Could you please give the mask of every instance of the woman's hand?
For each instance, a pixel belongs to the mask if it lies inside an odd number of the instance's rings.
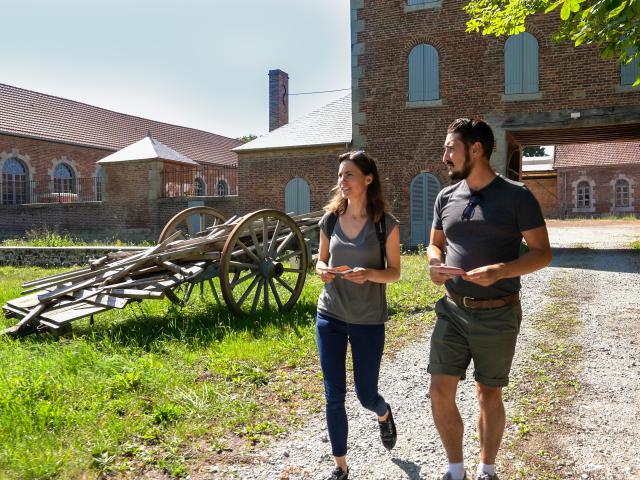
[[[316,271],[322,281],[326,284],[326,283],[330,283],[335,279],[336,275],[332,273],[330,273],[324,270],[316,269]]]
[[[369,271],[368,269],[361,267],[355,267],[352,272],[343,275],[343,278],[358,284],[362,284],[368,281]]]

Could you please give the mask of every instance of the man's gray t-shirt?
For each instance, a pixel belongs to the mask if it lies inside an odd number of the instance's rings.
[[[462,214],[469,201],[471,192],[465,180],[444,189],[439,193],[434,206],[433,228],[444,231],[447,242],[446,265],[459,267],[467,271],[483,266],[515,260],[519,255],[522,238],[521,232],[543,226],[545,222],[539,204],[533,195],[523,184],[497,176],[492,182],[476,193],[481,197],[475,209],[472,218],[462,220]],[[497,298],[515,293],[520,290],[520,277],[502,279],[487,288],[464,280],[458,276],[446,282],[447,289],[459,295],[484,299]]]
[[[356,284],[337,275],[333,282],[326,283],[318,301],[318,311],[329,316],[348,323],[359,324],[379,324],[388,321],[386,294],[386,285],[368,281],[362,284]],[[352,239],[348,238],[341,228],[338,220],[330,237],[329,249],[330,255],[328,265],[332,267],[347,265],[353,268],[358,267],[382,269],[380,244],[375,228],[375,224],[369,219],[356,237]],[[386,237],[391,232],[394,226],[398,224],[398,220],[386,212],[385,219]],[[319,222],[321,230],[328,236],[327,225],[330,214],[326,213]]]

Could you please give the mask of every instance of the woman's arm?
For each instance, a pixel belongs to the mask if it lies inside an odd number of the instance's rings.
[[[328,263],[330,255],[329,245],[330,239],[326,235],[320,228],[319,243],[319,250],[318,259],[316,265],[316,271],[319,276],[323,282],[327,283],[331,282],[335,279],[335,275],[324,271],[319,270],[323,268],[328,268]]]
[[[400,236],[399,227],[395,225],[386,240],[386,247],[387,267],[384,269],[376,269],[356,267],[353,272],[344,275],[345,279],[361,284],[367,281],[379,283],[391,283],[399,280],[401,271],[400,262]]]

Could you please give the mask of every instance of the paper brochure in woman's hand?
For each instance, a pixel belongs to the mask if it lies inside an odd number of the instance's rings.
[[[325,268],[319,268],[322,272],[331,273],[336,275],[340,275],[352,272],[354,270],[350,267],[345,265],[342,266]]]
[[[429,267],[431,271],[448,275],[453,276],[461,276],[467,274],[462,268],[449,266],[445,265],[430,265]]]

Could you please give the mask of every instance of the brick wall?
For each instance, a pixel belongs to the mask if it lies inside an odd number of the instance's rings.
[[[285,188],[287,183],[295,177],[299,177],[306,181],[310,188],[310,205],[312,211],[321,209],[328,201],[331,195],[331,190],[336,183],[338,167],[337,156],[345,151],[345,146],[333,147],[323,147],[248,152],[239,152],[238,174],[239,188],[239,209],[242,214],[259,209],[270,208],[285,210]]]
[[[631,92],[620,89],[620,67],[612,61],[601,60],[595,47],[574,48],[571,44],[555,44],[551,39],[557,23],[553,15],[534,17],[526,27],[539,41],[539,100],[504,101],[504,38],[498,39],[465,32],[464,0],[444,0],[440,8],[405,11],[406,2],[399,0],[352,0],[352,76],[354,145],[364,147],[378,159],[382,177],[388,179],[387,196],[396,203],[396,213],[403,225],[409,225],[409,186],[413,177],[423,171],[434,173],[445,187],[449,182],[441,162],[442,148],[447,126],[455,117],[470,116],[485,118],[492,125],[497,141],[491,164],[499,171],[505,173],[508,148],[507,140],[509,131],[521,128],[534,129],[542,128],[589,127],[619,122],[636,123],[640,117],[640,91]],[[431,44],[438,50],[440,66],[440,101],[430,106],[407,105],[408,83],[408,56],[412,48],[421,43]],[[581,117],[575,121],[570,118],[571,111],[581,111]],[[408,227],[402,230],[403,243],[407,241]]]
[[[524,178],[522,181],[537,199],[541,207],[544,216],[548,218],[557,218],[559,215],[559,204],[557,186],[557,176],[552,176],[554,177]]]
[[[640,217],[640,165],[626,165],[624,166],[595,167],[558,169],[558,183],[557,188],[561,215],[568,217],[597,217],[610,214],[623,215],[632,214]],[[626,208],[619,208],[614,206],[615,181],[619,179],[623,179],[629,182],[630,190],[630,206]],[[592,206],[586,208],[577,208],[576,203],[576,190],[578,183],[586,181],[591,187]]]
[[[12,157],[18,158],[26,165],[29,170],[30,177],[51,176],[55,164],[63,161],[72,167],[79,178],[96,177],[96,162],[114,152],[112,150],[100,149],[54,142],[0,134],[0,171],[5,160]]]

